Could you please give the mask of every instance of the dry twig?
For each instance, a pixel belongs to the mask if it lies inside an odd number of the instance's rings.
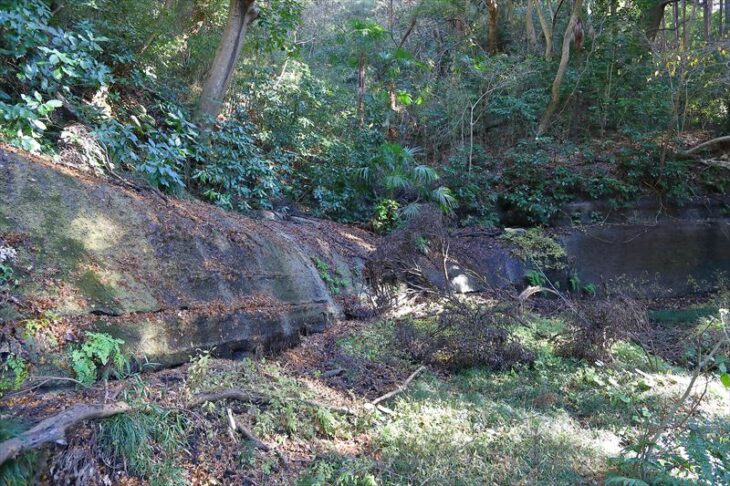
[[[405,382],[396,389],[377,398],[370,403],[374,408],[380,403],[393,397],[405,391],[410,383],[422,372],[426,369],[425,366],[420,366],[417,370],[412,373],[405,381]]]

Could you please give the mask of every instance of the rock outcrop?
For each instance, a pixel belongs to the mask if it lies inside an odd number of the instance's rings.
[[[82,329],[103,330],[124,340],[126,351],[141,358],[169,365],[183,362],[199,349],[214,349],[221,354],[285,347],[297,341],[300,334],[323,330],[340,312],[330,293],[354,292],[361,265],[372,244],[370,233],[324,221],[302,220],[298,222],[253,220],[198,202],[184,202],[147,190],[92,178],[58,167],[47,161],[0,149],[0,241],[13,246],[19,253],[12,265],[16,282],[0,311],[0,320],[9,324],[50,310],[70,324],[71,340]],[[332,289],[332,279],[339,288]]]

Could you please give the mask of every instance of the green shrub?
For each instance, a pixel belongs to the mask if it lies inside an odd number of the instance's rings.
[[[125,342],[104,333],[87,332],[85,342],[78,348],[71,352],[71,364],[78,380],[83,383],[90,384],[96,381],[99,377],[106,379],[113,374],[118,376],[123,370],[127,362],[119,347]]]
[[[0,366],[0,397],[8,391],[19,389],[22,384],[28,377],[28,364],[23,358],[14,354],[10,354]]]
[[[511,245],[510,249],[515,256],[528,263],[537,266],[539,270],[558,269],[564,268],[567,255],[565,249],[553,238],[540,228],[532,228],[522,231],[509,230],[501,237]]]

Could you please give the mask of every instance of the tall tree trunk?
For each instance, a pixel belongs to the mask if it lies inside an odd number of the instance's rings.
[[[541,120],[538,127],[537,136],[540,136],[546,132],[549,126],[551,118],[557,107],[560,97],[560,90],[562,83],[570,58],[570,46],[571,42],[574,37],[574,33],[581,11],[583,0],[575,0],[569,21],[563,37],[562,50],[560,63],[554,80],[552,86],[551,99]]]
[[[198,118],[204,118],[209,116],[214,118],[219,114],[242,48],[244,39],[248,26],[256,17],[258,13],[254,5],[255,0],[229,0],[228,18],[225,29],[203,88],[198,109]]]
[[[361,53],[358,60],[358,67],[357,108],[359,123],[363,127],[365,120],[365,108],[364,101],[366,90],[366,79],[365,75],[366,65],[366,57],[365,53]]]
[[[540,0],[535,0],[539,21],[542,29],[545,42],[545,59],[548,60],[552,57],[552,35],[550,31],[550,28],[545,18]]]
[[[487,7],[489,15],[488,49],[490,54],[496,54],[498,50],[498,11],[497,0],[487,0]]]
[[[703,6],[703,18],[704,36],[706,42],[710,42],[711,38],[711,26],[712,4],[712,0],[705,0]]]
[[[643,13],[643,21],[645,29],[645,34],[650,41],[654,41],[658,32],[663,25],[663,21],[665,12],[665,7],[669,2],[665,0],[657,0],[649,6]]]
[[[730,0],[725,0],[724,13],[725,18],[724,21],[724,30],[727,31],[728,29],[728,25],[730,25]]]
[[[526,32],[528,40],[530,44],[533,48],[537,48],[537,39],[536,32],[534,27],[533,18],[533,10],[534,0],[527,0],[526,17],[525,15],[526,25]]]

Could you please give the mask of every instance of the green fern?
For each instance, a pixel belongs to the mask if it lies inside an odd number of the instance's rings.
[[[104,333],[87,332],[84,344],[79,348],[72,351],[71,355],[72,367],[78,380],[87,385],[96,381],[100,373],[105,380],[113,373],[118,375],[124,368],[127,362],[119,347],[124,344],[124,340],[116,339]]]

